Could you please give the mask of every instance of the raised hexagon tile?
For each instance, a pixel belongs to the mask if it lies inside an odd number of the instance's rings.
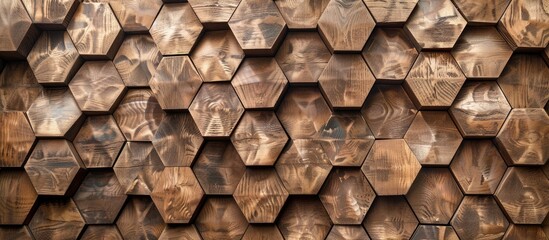
[[[509,223],[505,216],[494,200],[491,196],[466,196],[463,200],[453,218],[451,224],[461,239],[477,239],[481,238],[492,239],[501,239],[508,227]],[[470,226],[477,226],[473,228]]]
[[[2,40],[0,43],[0,56],[4,58],[13,59],[24,59],[32,48],[35,41],[39,34],[36,28],[33,26],[32,21],[25,8],[21,0],[8,0],[0,2],[0,15],[3,16],[0,20],[0,35],[2,35]]]
[[[164,55],[168,55],[189,54],[202,31],[203,27],[198,18],[191,7],[188,3],[174,3],[172,4],[165,4],[160,11],[149,31],[160,51]]]
[[[148,142],[127,142],[117,160],[113,168],[116,175],[126,194],[131,195],[149,195],[152,191],[162,173],[164,166],[152,144]]]
[[[0,112],[0,129],[3,129],[0,133],[0,167],[21,167],[33,146],[35,141],[34,133],[26,118],[25,114],[22,112]]]
[[[531,1],[529,0],[517,0],[511,2],[498,23],[498,28],[502,34],[506,37],[508,41],[514,49],[531,49],[540,50],[546,47],[549,43],[549,14],[547,10],[547,2],[540,0]]]
[[[245,233],[242,238],[242,240],[254,240],[259,239],[280,240],[284,240],[284,239],[277,226],[273,224],[251,224],[247,229]]]
[[[34,24],[40,28],[52,30],[50,29],[64,30],[68,24],[71,18],[79,3],[79,1],[75,0],[58,0],[54,1],[46,0],[22,0],[22,1]]]
[[[10,62],[5,65],[4,69],[0,74],[0,111],[27,111],[36,98],[39,96],[43,88],[37,81],[30,67],[27,62]],[[14,81],[11,79],[16,79],[19,81]]]
[[[229,21],[234,12],[241,1],[242,0],[188,0],[189,3],[199,19],[203,25],[207,28],[213,29],[222,28],[226,28]]]
[[[549,238],[544,231],[542,227],[543,226],[535,225],[519,225],[511,224],[507,230],[507,231],[504,236],[503,239],[509,240],[516,239],[547,239]]]
[[[131,35],[126,36],[113,60],[114,64],[126,86],[133,87],[144,87],[148,86],[150,80],[155,73],[158,66],[162,58],[162,56],[155,43],[150,35]]]
[[[170,114],[165,117],[160,124],[152,141],[153,144],[165,167],[166,166],[173,166],[190,167],[199,151],[204,141],[198,129],[191,116],[187,113],[182,113],[180,114]]]
[[[32,209],[38,196],[28,175],[22,170],[10,170],[3,168],[0,172],[0,190],[2,193],[0,196],[0,224],[4,225],[25,224],[30,218],[29,213]],[[1,229],[0,231],[0,238],[3,234]]]
[[[198,239],[202,239],[199,234],[198,231],[194,225],[167,225],[163,231],[159,238],[160,240],[177,239],[187,240]]]
[[[374,202],[363,224],[367,232],[368,232],[372,239],[409,239],[412,235],[418,224],[419,223],[412,210],[406,200],[403,196],[392,196],[388,197],[378,197]]]
[[[149,197],[145,196],[133,196],[128,200],[118,218],[116,224],[120,232],[124,239],[158,239],[166,226],[157,208]]]
[[[275,2],[287,24],[289,29],[296,30],[316,29],[318,20],[328,4],[330,0],[277,0]]]
[[[112,8],[116,16],[122,27],[125,32],[144,32],[148,31],[161,8],[163,4],[162,0],[110,0],[108,1]]]
[[[21,225],[16,226],[12,226],[6,225],[8,226],[0,226],[0,238],[3,239],[9,239],[9,238],[13,239],[28,240],[33,240],[34,238],[31,233],[27,226]]]
[[[163,110],[177,110],[189,108],[191,102],[198,91],[202,83],[202,79],[188,56],[172,56],[162,58],[154,75],[150,81],[149,84],[153,93]]]
[[[126,94],[114,113],[114,117],[126,139],[129,141],[151,141],[161,122],[165,115],[165,114],[157,100],[153,95],[152,91],[148,89],[131,89]]]
[[[200,234],[204,240],[210,240],[221,239],[234,240],[241,239],[245,232],[248,226],[248,223],[245,217],[240,210],[237,204],[232,197],[213,197],[206,200],[195,222],[195,224]]]
[[[387,1],[367,0],[363,0],[366,5],[376,21],[377,24],[384,25],[397,25],[404,24],[407,20],[417,4],[418,0],[391,0]]]
[[[295,196],[289,198],[284,209],[282,210],[277,223],[278,227],[285,239],[301,239],[305,238],[316,239],[325,239],[330,231],[332,224],[329,216],[318,197],[314,196]]]
[[[363,227],[359,225],[334,225],[330,231],[330,232],[326,238],[326,239],[331,240],[351,240],[349,239],[358,240],[370,240],[369,236],[368,235]]]
[[[37,239],[77,239],[84,227],[85,223],[74,201],[70,198],[63,198],[59,199],[53,199],[44,201],[40,204],[29,225],[32,235]],[[58,231],[58,229],[63,229],[63,231]]]
[[[88,225],[82,234],[80,239],[83,240],[94,240],[104,238],[114,240],[123,240],[122,236],[119,231],[116,225]]]
[[[471,24],[493,25],[498,22],[505,11],[511,0],[482,1],[455,0],[453,2],[463,15],[466,20]]]
[[[425,240],[429,239],[434,240],[459,240],[459,238],[452,226],[436,225],[419,225],[411,239],[412,240]]]

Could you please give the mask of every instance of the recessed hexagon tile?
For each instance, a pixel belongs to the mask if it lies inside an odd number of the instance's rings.
[[[549,43],[549,12],[547,9],[547,2],[540,0],[518,0],[516,1],[511,1],[505,12],[498,23],[498,28],[507,39],[508,41],[514,49],[525,50],[531,49],[540,50],[546,47]]]
[[[128,141],[151,141],[160,124],[161,120],[164,118],[165,114],[157,100],[153,95],[152,91],[148,89],[131,89],[126,94],[114,113],[114,116],[122,132]]]
[[[133,87],[146,87],[154,74],[162,58],[162,56],[151,36],[147,35],[131,35],[126,36],[115,57],[113,60],[114,64],[126,86]]]
[[[374,202],[363,224],[372,239],[410,239],[419,222],[418,221],[410,207],[403,196],[394,196],[390,197],[378,197]]]
[[[166,116],[162,121],[152,141],[152,143],[165,166],[175,166],[190,167],[203,143],[203,139],[198,129],[191,116],[187,113],[181,114],[171,114]]]
[[[123,206],[127,197],[124,190],[120,184],[116,176],[112,170],[105,171],[90,171],[73,197],[76,204],[87,224],[112,224]]]
[[[445,168],[423,168],[417,176],[417,177],[407,194],[406,197],[417,217],[422,224],[448,224],[451,218],[458,207],[463,197],[463,193],[462,193],[449,170]]]
[[[244,112],[244,109],[237,95],[232,86],[228,83],[204,83],[195,97],[189,109],[189,111],[197,125],[203,137],[229,137]]]
[[[330,231],[330,232],[326,238],[326,239],[333,240],[370,240],[369,236],[368,235],[363,227],[359,225],[334,225]]]
[[[205,146],[193,167],[193,171],[205,192],[210,195],[230,195],[234,192],[246,170],[246,168],[239,156],[235,148],[229,143],[225,141],[209,141]]]
[[[287,24],[289,29],[296,30],[316,29],[318,20],[328,4],[330,0],[277,0],[275,2]]]
[[[254,240],[258,239],[267,240],[284,240],[284,239],[277,226],[273,224],[259,224],[255,225],[251,224],[247,229],[245,233],[242,238],[242,240]]]
[[[167,225],[160,236],[159,239],[163,240],[170,239],[180,239],[187,240],[198,239],[202,239],[199,234],[198,231],[194,225]]]
[[[27,12],[21,0],[7,0],[0,2],[0,27],[0,34],[1,38],[0,45],[0,56],[4,58],[12,59],[24,59],[32,48],[35,41],[39,34],[36,28],[33,26],[32,21]]]
[[[415,7],[418,1],[419,0],[391,0],[387,1],[369,0],[363,0],[366,5],[376,21],[377,24],[384,25],[399,25],[405,23]]]
[[[47,84],[66,85],[77,70],[81,66],[82,62],[79,56],[78,52],[69,36],[69,34],[63,31],[47,31],[42,33],[27,57],[29,64],[33,71],[38,83]]]
[[[27,111],[30,106],[42,91],[42,86],[37,81],[30,67],[27,62],[10,62],[5,65],[4,69],[0,74],[0,111]],[[17,81],[13,81],[13,79],[17,79]]]
[[[151,199],[145,196],[133,196],[128,200],[118,218],[116,224],[120,232],[124,239],[158,239],[166,225],[163,220],[162,217]]]
[[[436,240],[459,240],[459,238],[452,226],[432,225],[419,225],[411,239],[412,240],[429,240],[427,239]]]
[[[314,196],[295,196],[289,198],[284,209],[281,212],[277,223],[278,227],[285,239],[325,239],[330,231],[332,224],[329,216],[318,197]]]
[[[164,167],[160,158],[151,143],[147,142],[127,142],[119,156],[113,169],[126,194],[131,195],[149,195],[152,191],[163,171]]]
[[[67,28],[67,31],[71,37],[80,55],[86,59],[112,59],[123,39],[123,31],[112,10],[108,3],[104,2],[100,3],[84,2],[80,4]]]
[[[163,4],[162,0],[110,0],[108,1],[112,8],[116,16],[122,27],[125,32],[144,32],[148,31],[161,8]]]
[[[460,35],[465,27],[467,22],[453,4],[451,0],[419,0],[418,5],[409,18],[404,27],[404,30],[410,35],[413,42],[419,50],[428,49],[449,49],[453,48]]]
[[[76,205],[72,199],[68,198],[64,198],[60,199],[54,199],[48,200],[40,204],[29,225],[32,234],[37,240],[54,239],[77,239],[84,227],[85,223]],[[63,229],[63,231],[59,231],[59,229]]]
[[[48,0],[22,0],[22,1],[34,24],[40,28],[45,29],[50,29],[64,30],[67,26],[71,18],[79,3],[79,1],[73,0],[58,0],[54,1]]]
[[[35,140],[34,132],[28,122],[24,113],[22,112],[0,112],[0,129],[3,129],[0,133],[0,167],[21,167],[34,144]]]
[[[272,166],[276,161],[282,151],[288,140],[288,137],[276,116],[273,112],[267,111],[246,111],[243,116],[237,127],[231,137],[231,141],[246,166]]]
[[[203,27],[191,7],[188,3],[176,3],[172,4],[165,4],[156,18],[149,31],[160,51],[164,55],[168,55],[189,54],[202,31]]]
[[[155,187],[151,194],[152,199],[166,223],[189,223],[195,211],[200,203],[204,193],[190,167],[166,167],[156,182]]]
[[[241,239],[247,228],[248,224],[245,217],[232,197],[211,197],[213,198],[208,198],[202,207],[198,216],[195,222],[195,224],[200,234],[204,240],[212,240],[221,239],[234,240]]]
[[[501,130],[498,134],[495,141],[499,148],[502,155],[509,165],[543,165],[548,161],[549,157],[549,126],[549,117],[542,108],[533,108],[531,109],[513,109],[509,115]]]
[[[81,110],[89,114],[111,113],[117,105],[126,89],[116,69],[114,64],[110,61],[86,61],[78,71],[69,84],[69,88],[76,100]]]
[[[453,2],[463,15],[469,24],[489,25],[493,25],[498,22],[505,11],[511,0],[482,1],[455,0]]]
[[[545,64],[541,56],[529,54],[514,54],[511,58],[497,81],[509,102],[513,108],[543,108],[549,99],[549,77],[549,66]]]
[[[80,183],[81,177],[83,177],[85,167],[75,149],[72,143],[66,140],[56,139],[52,140],[39,140],[25,165],[25,169],[38,194],[43,195],[54,195],[56,196],[71,195],[75,189]]]
[[[200,20],[203,25],[207,28],[214,29],[222,28],[226,28],[229,21],[235,10],[241,1],[242,0],[188,0],[189,3]]]
[[[122,236],[116,226],[117,225],[88,225],[82,234],[80,239],[83,240],[94,240],[103,238],[107,239],[116,240],[123,240]]]
[[[409,94],[411,99],[420,110],[433,109],[446,109],[451,105],[466,79],[459,66],[449,52],[421,52],[419,56],[407,76],[403,85]]]
[[[205,82],[230,81],[244,57],[244,53],[231,31],[227,30],[220,31],[209,31],[204,34],[194,50],[192,52],[190,57],[195,64],[200,74]]]
[[[508,227],[509,223],[497,204],[491,196],[466,196],[459,207],[452,220],[451,224],[461,239],[501,239]]]
[[[3,239],[10,239],[33,240],[34,238],[30,232],[30,231],[27,226],[22,225],[16,226],[11,226],[7,225],[9,226],[0,226],[0,238]]]
[[[243,105],[247,109],[270,109],[274,108],[280,97],[286,88],[288,81],[280,68],[274,58],[246,58],[243,62],[231,82],[231,83]]]
[[[202,83],[202,79],[188,56],[171,56],[169,57],[165,57],[161,60],[156,72],[150,81],[149,84],[162,109],[167,110],[177,110],[189,108],[191,102],[198,91]]]
[[[381,196],[394,195],[403,195],[407,193],[409,189],[421,168],[421,166],[412,152],[404,140],[400,139],[392,140],[376,140],[373,145],[362,167],[362,171],[371,184],[377,195]]]
[[[0,190],[2,193],[0,196],[0,225],[25,224],[30,218],[29,213],[33,207],[37,198],[37,194],[27,174],[23,170],[9,169],[3,168],[0,172]],[[2,231],[0,228],[0,236],[2,236]]]
[[[275,221],[289,194],[274,169],[270,168],[271,169],[247,169],[235,190],[233,196],[247,220],[251,223],[272,223]]]
[[[549,236],[546,235],[541,226],[537,225],[517,225],[511,224],[508,229],[503,238],[504,239],[508,240],[519,239],[548,239],[549,237]]]

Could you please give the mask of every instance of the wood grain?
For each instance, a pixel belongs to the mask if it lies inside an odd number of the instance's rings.
[[[35,40],[39,34],[35,27],[32,25],[32,21],[27,12],[23,3],[19,0],[7,0],[0,3],[0,28],[0,54],[3,58],[18,59],[24,59],[33,46]]]
[[[246,111],[243,116],[234,132],[231,136],[231,141],[245,165],[250,166],[273,166],[282,151],[288,140],[288,137],[276,116],[274,112],[266,111]]]
[[[497,200],[514,224],[541,224],[544,220],[545,216],[549,213],[549,202],[546,200],[549,199],[549,179],[543,173],[540,167],[513,167],[508,169],[494,195]]]
[[[507,240],[530,239],[545,239],[549,238],[545,233],[542,228],[541,226],[531,225],[517,225],[511,224],[508,229],[503,238],[503,239]]]
[[[316,29],[318,20],[328,4],[330,0],[275,0],[275,3],[280,11],[284,19],[287,24],[289,29],[295,30]]]
[[[372,185],[377,195],[383,196],[388,195],[403,195],[407,193],[409,189],[421,168],[421,166],[412,152],[404,140],[400,139],[392,140],[379,140],[375,141],[362,167],[362,171]]]
[[[195,226],[193,225],[167,225],[162,233],[159,238],[161,240],[200,240],[202,239]]]
[[[371,240],[362,226],[350,225],[334,225],[331,230],[326,239],[329,240]]]
[[[156,151],[154,150],[153,145],[147,142],[127,142],[118,158],[116,163],[113,168],[116,175],[126,194],[131,195],[149,195],[153,189],[164,168],[161,160]]]
[[[511,109],[511,107],[507,101],[503,93],[495,81],[488,81],[476,82],[468,81],[463,86],[448,112],[449,112],[458,128],[464,137],[495,137],[499,131]]]
[[[453,2],[463,15],[466,20],[471,24],[488,25],[496,24],[498,22],[505,11],[511,0],[501,0],[489,1],[485,0],[479,1],[455,0]]]
[[[462,193],[449,170],[444,168],[424,168],[418,175],[414,183],[406,195],[406,198],[421,224],[448,224],[452,216],[458,207],[463,197]]]
[[[198,91],[202,83],[202,79],[188,56],[174,56],[170,57],[165,57],[161,60],[156,72],[150,81],[149,84],[162,109],[167,110],[175,110],[186,109],[190,106],[191,102]]]
[[[365,102],[361,112],[363,117],[367,123],[373,134],[378,139],[382,139],[403,138],[418,111],[402,87],[397,85],[374,85],[371,90]]]
[[[75,138],[73,143],[86,168],[111,168],[116,160],[125,142],[125,138],[120,131],[114,119],[111,115],[103,115],[101,116],[89,116],[85,121]]]
[[[414,240],[459,240],[459,238],[455,232],[452,226],[425,225],[419,225],[411,239]]]
[[[86,113],[107,113],[112,112],[117,105],[126,89],[123,82],[114,65],[111,61],[86,61],[76,74],[69,84],[69,88],[80,108],[80,109]]]
[[[328,214],[316,196],[304,196],[296,197],[298,196],[289,198],[286,206],[281,213],[277,224],[281,232],[285,239],[293,240],[294,239],[324,239],[328,234],[332,225]]]
[[[202,237],[206,240],[224,239],[231,240],[241,239],[246,230],[248,223],[233,198],[229,197],[217,197],[213,198],[208,198],[204,204],[196,220],[195,224]]]
[[[393,196],[391,197],[380,197],[376,199],[369,212],[364,222],[364,226],[368,232],[372,239],[410,239],[419,222],[418,221],[410,207],[403,196]]]
[[[3,129],[0,133],[0,167],[21,167],[34,144],[35,140],[34,132],[28,122],[24,113],[22,112],[0,112],[0,129]]]
[[[157,100],[153,95],[152,91],[148,89],[131,89],[126,94],[114,113],[114,117],[122,132],[128,141],[151,141],[162,119],[164,118],[165,114]]]
[[[319,32],[324,39],[331,52],[357,52],[361,51],[375,26],[375,22],[365,5],[361,0],[335,0],[329,2],[318,21],[318,26]]]
[[[200,20],[203,25],[207,28],[217,29],[222,27],[226,28],[227,24],[241,0],[188,0],[189,3]]]
[[[0,229],[0,238],[5,239],[11,238],[13,239],[28,240],[32,240],[34,239],[29,230],[27,226],[1,226]]]
[[[85,225],[84,220],[80,214],[77,207],[72,199],[68,198],[64,198],[62,199],[54,199],[48,200],[40,204],[29,225],[32,234],[36,240],[57,239],[77,239]]]
[[[160,51],[164,55],[170,55],[189,54],[199,36],[203,29],[200,21],[188,3],[175,3],[164,5],[151,27],[149,31]]]
[[[130,35],[125,37],[113,61],[114,64],[126,86],[133,87],[144,87],[148,86],[149,81],[155,73],[158,66],[162,58],[162,56],[155,43],[150,35]],[[155,2],[154,1],[146,1],[150,3]],[[110,4],[114,6],[112,0]],[[145,2],[143,0],[138,1]]]
[[[12,170],[8,170],[5,168],[0,171],[0,190],[2,193],[0,196],[0,225],[13,224],[23,224],[28,222],[32,216],[29,216],[29,213],[35,204],[37,198],[37,194],[28,175],[24,171],[16,169]],[[0,238],[5,234],[15,234],[15,230],[3,229],[0,228]],[[21,230],[17,230],[19,233]]]
[[[364,2],[375,19],[377,24],[386,25],[397,25],[404,24],[412,12],[416,5],[419,0],[364,0]]]
[[[526,0],[518,0],[516,1],[512,1],[498,23],[498,28],[502,34],[506,37],[508,41],[514,49],[536,49],[540,50],[548,45],[549,41],[549,9],[546,2],[541,0],[530,1]]]
[[[22,1],[34,24],[39,27],[43,29],[51,29],[64,30],[68,24],[75,10],[78,5],[78,1],[74,0],[58,0],[54,1],[50,0],[22,0]]]
[[[457,95],[465,80],[465,78],[459,66],[450,53],[444,52],[422,52],[417,59],[412,68],[407,76],[403,85],[409,94],[411,98],[417,107],[422,110],[427,109],[446,109],[451,105]]]
[[[509,224],[509,223],[491,196],[466,196],[463,200],[459,208],[453,218],[451,224],[461,239],[501,239],[505,232]]]
[[[197,125],[201,133],[205,137],[229,137],[244,112],[244,109],[237,95],[232,87],[229,83],[204,83],[189,108],[189,111]]]
[[[246,58],[243,62],[231,82],[231,83],[243,105],[247,109],[273,109],[278,102],[281,95],[286,88],[288,81],[274,58]]]
[[[271,224],[265,225],[255,225],[251,224],[247,229],[245,233],[242,238],[242,240],[284,240],[283,236],[282,235],[276,225],[269,225]]]
[[[323,187],[319,193],[319,197],[328,213],[331,219],[334,224],[359,224],[363,221],[367,211],[368,211],[376,195],[365,176],[361,173],[359,169],[347,170],[341,169],[334,169],[327,179]]]
[[[206,143],[200,155],[193,166],[193,170],[204,191],[210,195],[232,195],[236,188],[241,178],[245,172],[246,168],[243,163],[234,147],[230,143],[223,141],[211,141]]]
[[[82,235],[80,239],[83,240],[108,240],[106,239],[115,240],[123,240],[123,239],[119,231],[116,226],[117,225],[88,225]]]
[[[147,32],[155,19],[159,11],[163,4],[161,0],[109,0],[109,3],[122,27],[125,32]]]
[[[42,91],[42,86],[37,81],[29,65],[25,62],[11,62],[6,64],[3,70],[0,74],[0,111],[27,111],[30,106]],[[18,81],[12,81],[12,79],[18,79]]]
[[[81,65],[82,61],[68,33],[61,31],[46,31],[41,34],[27,57],[27,60],[30,66],[33,71],[38,83],[48,85],[67,85],[71,78],[76,72]]]
[[[166,116],[161,123],[153,139],[152,143],[165,166],[173,166],[190,167],[197,155],[204,141],[196,125],[188,113],[183,113],[181,114],[171,114]]]
[[[127,202],[124,208],[118,218],[116,224],[120,232],[124,239],[158,239],[166,225],[157,209],[152,201],[149,197],[139,196],[132,196]]]

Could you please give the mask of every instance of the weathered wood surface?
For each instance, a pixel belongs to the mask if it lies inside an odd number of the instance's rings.
[[[105,239],[118,240],[123,240],[123,239],[119,231],[116,226],[117,225],[88,225],[84,231],[81,237],[82,240],[101,240]]]
[[[484,0],[480,1],[460,0],[454,0],[453,2],[463,15],[466,20],[471,24],[488,25],[496,24],[500,19],[503,14],[511,1],[512,0],[502,0],[488,1]]]
[[[149,31],[160,51],[164,55],[172,55],[189,54],[202,31],[203,27],[198,18],[191,7],[188,3],[175,3],[173,4],[166,4],[160,11]]]
[[[202,239],[194,225],[167,225],[162,233],[159,238],[161,240],[173,240],[177,239],[184,240],[200,240]]]
[[[320,239],[324,239],[328,234],[332,226],[330,218],[318,197],[314,196],[300,196],[298,197],[290,197],[287,202],[285,207],[281,213],[278,220],[277,225],[285,239],[299,239],[303,238]]]
[[[416,6],[418,0],[387,0],[383,1],[375,0],[364,0],[364,2],[375,19],[377,24],[384,25],[399,25],[405,23],[408,18]]]
[[[34,239],[30,232],[30,231],[27,226],[0,226],[0,238],[5,239],[11,238],[11,239],[32,240]]]
[[[276,225],[264,224],[259,224],[255,225],[251,224],[247,229],[245,233],[242,238],[242,240],[282,240],[284,239],[282,235]]]

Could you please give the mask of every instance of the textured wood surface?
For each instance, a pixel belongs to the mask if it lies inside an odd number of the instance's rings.
[[[248,226],[246,219],[233,199],[229,197],[218,197],[216,198],[208,198],[204,204],[196,220],[195,224],[200,234],[204,240],[225,239],[229,240],[236,239],[241,239]]]
[[[23,3],[19,0],[8,0],[0,2],[0,10],[1,14],[0,23],[0,56],[15,59],[24,59],[33,46],[34,41],[38,35],[38,32],[32,24],[32,21],[27,12]]]
[[[512,0],[497,0],[493,1],[487,0],[478,1],[460,0],[454,0],[453,2],[463,15],[464,17],[469,23],[482,25],[495,24],[499,21],[504,12],[511,1]]]
[[[454,216],[451,223],[456,232],[461,239],[501,239],[505,232],[509,224],[509,223],[501,211],[492,197],[488,196],[466,196],[459,207]]]
[[[275,2],[283,17],[288,26],[288,28],[292,30],[296,29],[297,30],[314,29],[317,27],[317,23],[322,13],[328,4],[330,0],[276,0]]]
[[[203,26],[191,7],[188,3],[175,3],[173,4],[167,4],[161,9],[149,31],[160,51],[164,55],[170,55],[189,54],[199,36],[203,30]]]
[[[202,239],[199,234],[195,226],[193,225],[167,225],[166,227],[160,236],[159,239],[164,240],[178,239],[185,240],[192,240],[196,239],[198,240]]]
[[[203,25],[207,28],[218,28],[222,26],[225,27],[229,21],[235,10],[241,1],[242,0],[188,0],[189,3],[199,19]]]
[[[412,235],[418,224],[419,223],[412,210],[403,196],[393,196],[391,197],[381,197],[376,199],[364,222],[364,226],[372,239],[409,239]]]
[[[375,19],[377,24],[384,25],[393,25],[397,24],[399,25],[405,23],[408,18],[417,4],[418,0],[387,0],[383,1],[375,0],[364,0],[364,2]]]
[[[73,142],[74,145],[86,168],[111,168],[114,164],[125,142],[125,138],[119,129],[113,117],[109,115],[102,115],[100,116],[89,116],[80,129]]]
[[[26,118],[24,113],[20,112],[0,112],[0,127],[2,130],[0,133],[0,167],[21,167],[34,144],[35,140],[34,133]]]
[[[121,234],[124,239],[158,239],[165,227],[165,224],[160,214],[150,198],[139,196],[140,197],[133,196],[128,200],[118,218],[116,224]]]
[[[541,227],[539,226],[533,225],[535,226],[529,225],[517,225],[511,224],[505,234],[503,239],[509,240],[514,239],[547,239],[548,237]]]
[[[115,225],[88,225],[82,234],[81,237],[82,240],[103,240],[101,239],[123,240],[123,239],[119,231]]]
[[[191,166],[201,147],[203,142],[203,139],[196,125],[188,113],[184,113],[180,114],[170,114],[166,116],[160,124],[158,129],[155,134],[152,143],[165,166],[178,166],[187,167]]]
[[[157,100],[153,95],[152,91],[148,89],[131,89],[126,94],[118,106],[113,116],[125,137],[128,141],[151,141],[162,119],[164,118],[165,114]]]
[[[328,234],[332,225],[329,216],[318,198],[314,196],[310,196],[306,197],[302,196],[300,197],[293,197],[289,198],[284,209],[281,213],[277,224],[281,232],[285,239],[300,239],[304,238],[317,239],[324,239]]]
[[[11,62],[13,63],[6,64],[3,70],[0,74],[0,111],[27,111],[36,98],[39,96],[42,91],[42,87],[37,81],[28,63],[24,62]],[[12,81],[12,79],[18,79],[18,81]]]
[[[147,87],[149,81],[155,73],[158,66],[162,58],[162,56],[151,36],[147,35],[130,35],[125,37],[113,61],[114,64],[126,86],[133,87]],[[140,0],[142,2],[146,2],[141,0]]]
[[[454,229],[450,226],[427,225],[419,225],[411,239],[414,240],[459,240],[459,238]]]
[[[32,240],[34,239],[29,230],[28,227],[24,226],[1,226],[0,229],[0,238],[5,239],[11,238],[15,239],[28,240]]]
[[[144,32],[148,31],[159,11],[162,6],[162,0],[108,0],[109,3],[113,11],[125,32]]]
[[[79,235],[85,225],[84,220],[79,212],[77,207],[71,198],[64,199],[48,200],[40,204],[29,225],[32,234],[36,240],[57,239],[76,239]],[[58,229],[64,229],[61,231]]]
[[[522,49],[535,48],[539,49],[545,47],[549,42],[549,10],[547,6],[547,2],[540,0],[528,1],[530,0],[518,0],[516,1],[511,1],[506,11],[498,23],[499,30],[506,36],[513,48],[518,48]]]
[[[363,227],[354,225],[334,225],[330,231],[326,239],[333,240],[370,240],[370,239]]]
[[[74,0],[21,0],[24,5],[34,24],[38,26],[43,29],[64,29],[68,24],[71,19],[72,15],[76,9],[78,5],[78,1]]]
[[[247,229],[245,233],[242,238],[244,240],[282,240],[284,239],[282,235],[276,225],[269,225],[271,224],[265,225],[261,225],[259,224],[255,225],[251,224]]]
[[[113,168],[116,175],[126,194],[131,195],[149,195],[153,189],[164,168],[161,160],[154,148],[152,144],[144,142],[127,142],[117,160]]]
[[[0,190],[3,194],[0,195],[0,224],[4,225],[9,224],[20,224],[27,223],[30,218],[29,213],[32,209],[37,198],[37,194],[27,174],[21,170],[8,170],[2,169],[0,172]],[[13,230],[0,230],[0,237],[7,233],[12,236],[17,236],[15,232],[11,235]],[[16,230],[19,232],[25,230]]]

